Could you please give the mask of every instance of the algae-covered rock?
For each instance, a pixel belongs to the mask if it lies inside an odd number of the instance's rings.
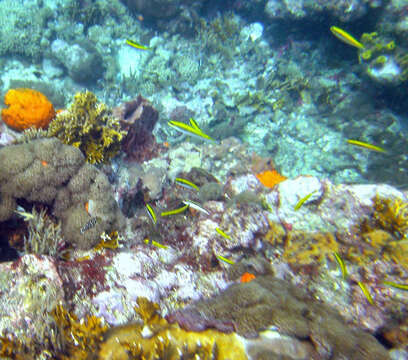
[[[17,201],[23,201],[32,204],[43,204],[51,208],[54,216],[61,221],[62,233],[64,240],[78,248],[86,249],[96,245],[102,232],[109,232],[122,228],[122,216],[115,201],[107,178],[95,167],[86,163],[84,157],[79,149],[63,144],[57,139],[43,138],[16,145],[7,146],[0,150],[0,221],[5,221],[11,218],[17,206]]]
[[[176,321],[181,327],[193,331],[202,331],[208,328],[216,328],[222,331],[231,332],[235,331],[240,335],[251,338],[256,336],[263,330],[273,328],[277,329],[280,334],[285,334],[298,339],[310,339],[319,359],[352,359],[356,360],[381,359],[389,359],[388,353],[383,346],[379,344],[375,338],[362,330],[350,328],[336,311],[309,296],[302,290],[285,281],[275,278],[271,275],[265,275],[246,283],[235,283],[214,298],[200,301],[174,313],[168,317],[169,321]]]

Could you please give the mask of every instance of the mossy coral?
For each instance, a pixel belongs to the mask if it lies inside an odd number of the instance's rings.
[[[339,246],[335,236],[331,233],[316,232],[311,233],[293,230],[285,230],[281,224],[270,222],[269,226],[270,226],[269,230],[265,236],[265,240],[275,246],[283,246],[283,256],[288,263],[295,265],[306,265],[313,264],[318,265],[324,263],[327,257],[332,260],[334,260],[333,253],[338,251]]]
[[[21,88],[23,89],[11,89],[6,93],[4,101],[8,107],[3,109],[1,113],[3,121],[10,127],[18,131],[22,131],[31,127],[42,128],[46,128],[55,115],[55,111],[53,106],[46,96],[36,90]]]
[[[88,91],[77,93],[74,98],[74,101],[68,109],[58,114],[49,126],[48,132],[48,136],[54,136],[60,139],[63,143],[77,147],[83,152],[89,163],[94,163],[107,162],[119,152],[120,148],[120,144],[123,137],[126,133],[121,130],[118,119],[114,118],[110,109],[104,104],[99,102],[93,93]]]

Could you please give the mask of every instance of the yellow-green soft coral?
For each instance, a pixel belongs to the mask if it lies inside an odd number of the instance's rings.
[[[60,139],[63,143],[77,147],[83,152],[89,163],[93,163],[108,162],[111,158],[115,156],[120,149],[120,143],[126,132],[121,130],[118,119],[114,118],[110,109],[104,104],[99,102],[93,93],[87,91],[78,93],[74,96],[74,101],[68,109],[59,113],[54,120],[50,123],[48,131],[48,136],[54,136]]]

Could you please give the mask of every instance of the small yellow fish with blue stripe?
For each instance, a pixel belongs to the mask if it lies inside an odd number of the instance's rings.
[[[182,206],[182,207],[167,211],[163,212],[161,212],[161,216],[164,217],[166,216],[179,214],[187,210],[188,206],[189,205],[187,205]]]
[[[408,284],[402,284],[389,281],[384,280],[383,283],[385,285],[398,289],[408,291]]]
[[[216,258],[222,261],[231,265],[234,265],[235,263],[235,262],[231,260],[220,255],[216,255]]]
[[[374,301],[368,289],[365,284],[360,281],[357,282],[357,283],[360,288],[368,301],[371,305],[374,305]]]
[[[145,238],[147,239],[144,239],[144,241],[146,244],[150,244],[156,247],[163,249],[168,249],[168,247],[153,240],[150,240],[149,238]]]
[[[231,240],[231,236],[227,234],[222,230],[218,227],[215,229],[217,233],[223,237],[228,240]]]
[[[147,213],[151,221],[152,221],[153,225],[156,225],[157,221],[157,217],[154,210],[151,205],[147,204],[145,205],[146,211]]]
[[[340,28],[331,25],[330,30],[333,34],[335,36],[340,40],[345,43],[359,49],[363,49],[364,45],[357,40],[350,34]]]
[[[304,197],[300,199],[294,207],[294,211],[298,211],[304,203],[310,199],[313,194],[317,192],[317,190],[314,190],[314,191],[308,194]]]
[[[133,47],[134,48],[141,50],[150,50],[150,48],[133,41],[128,39],[126,39],[126,44],[127,44]]]
[[[173,120],[169,121],[168,124],[171,128],[172,127],[178,131],[191,136],[204,140],[212,142],[217,142],[217,141],[202,131],[201,129],[195,121],[194,119],[190,118],[190,125],[186,124],[186,123]]]
[[[378,146],[374,145],[364,142],[357,140],[349,139],[348,138],[347,143],[364,148],[378,152],[386,153],[386,150]]]
[[[348,274],[345,262],[344,261],[340,256],[339,254],[340,253],[334,252],[334,256],[340,268],[343,278],[344,279],[346,279],[348,275]]]
[[[197,191],[199,191],[199,187],[197,185],[190,181],[186,179],[177,177],[175,180],[176,184],[177,184],[186,188],[191,189]]]

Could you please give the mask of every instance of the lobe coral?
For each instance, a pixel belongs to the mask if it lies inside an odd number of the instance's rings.
[[[45,95],[35,90],[23,88],[18,89],[11,89],[6,93],[4,101],[8,108],[4,108],[1,113],[3,121],[11,128],[18,131],[22,131],[31,127],[42,128],[46,128],[55,115],[55,111],[52,104]]]

